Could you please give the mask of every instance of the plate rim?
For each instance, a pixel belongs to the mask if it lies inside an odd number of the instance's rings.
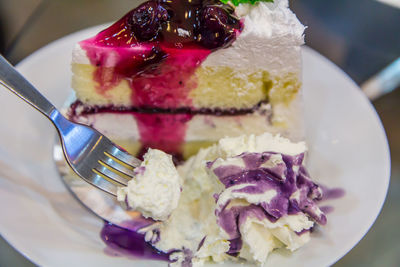
[[[370,231],[374,225],[377,219],[380,215],[383,207],[386,201],[390,184],[391,176],[391,156],[389,143],[385,129],[378,113],[372,103],[368,98],[363,92],[359,85],[343,70],[337,65],[333,62],[317,51],[308,46],[304,45],[302,49],[309,50],[306,52],[314,54],[340,72],[347,81],[353,84],[354,87],[359,89],[357,92],[360,98],[367,102],[367,104],[372,111],[375,118],[378,122],[380,128],[380,132],[383,134],[385,146],[384,148],[385,152],[386,163],[385,170],[387,179],[385,179],[385,194],[379,206],[378,212],[376,214],[371,220],[368,227],[367,226],[365,230],[361,231],[360,237],[354,238],[355,241],[353,245],[349,245],[347,249],[344,245],[344,247],[342,255],[337,256],[335,260],[331,262],[328,266],[330,266],[336,263],[347,254],[356,246],[357,246],[366,235]]]

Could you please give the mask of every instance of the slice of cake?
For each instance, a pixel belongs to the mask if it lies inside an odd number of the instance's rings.
[[[294,140],[303,140],[301,108],[301,59],[300,48],[304,40],[303,35],[304,27],[288,7],[288,1],[258,2],[253,5],[240,3],[237,7],[214,0],[206,0],[147,1],[131,11],[111,26],[93,37],[78,43],[74,49],[72,66],[73,76],[72,86],[76,93],[77,101],[70,107],[70,117],[76,121],[92,125],[132,153],[136,154],[148,147],[158,148],[170,153],[186,157],[226,136],[238,136],[242,134],[260,134],[264,132],[279,133]]]

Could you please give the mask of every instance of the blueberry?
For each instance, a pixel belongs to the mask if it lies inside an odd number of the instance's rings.
[[[201,37],[201,43],[206,47],[211,49],[215,48],[224,47],[230,44],[234,40],[235,36],[235,28],[239,28],[239,20],[230,14],[230,12],[220,6],[215,5],[211,5],[203,8],[201,16],[201,27],[200,31]]]
[[[217,5],[223,5],[223,3],[218,0],[203,0],[201,1],[204,8],[206,6]]]
[[[153,46],[151,52],[145,55],[144,56],[143,61],[139,63],[135,70],[135,74],[133,75],[140,75],[147,74],[145,75],[153,74],[157,73],[159,70],[160,63],[166,59],[167,55],[161,48],[157,46]]]
[[[168,12],[160,5],[155,1],[149,1],[144,3],[135,9],[131,13],[129,17],[128,15],[127,23],[130,29],[133,33],[136,39],[140,41],[146,41],[153,40],[157,37],[160,30],[163,22],[167,21],[168,17]]]

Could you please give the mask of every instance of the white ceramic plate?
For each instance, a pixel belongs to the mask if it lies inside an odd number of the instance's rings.
[[[304,48],[304,90],[307,137],[310,148],[309,161],[309,171],[316,180],[330,187],[340,187],[346,190],[346,197],[328,202],[336,210],[328,215],[328,224],[312,234],[312,241],[294,254],[279,252],[271,255],[268,266],[326,266],[332,264],[343,256],[364,236],[375,220],[384,202],[389,181],[390,168],[389,149],[384,131],[377,115],[372,106],[356,85],[340,70],[325,58],[308,48]],[[0,178],[0,233],[18,250],[36,264],[44,266],[166,266],[165,262],[154,262],[107,256],[103,251],[105,247],[99,236],[103,222],[80,205],[66,189],[57,174],[52,158],[52,149],[55,133],[50,122],[7,90],[0,89]],[[70,61],[73,44],[97,32],[101,27],[95,27],[65,37],[39,50],[18,65],[19,70],[59,108],[70,93]]]

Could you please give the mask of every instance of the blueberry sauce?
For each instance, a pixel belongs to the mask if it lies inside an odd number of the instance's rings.
[[[134,116],[136,120],[141,139],[142,147],[146,148],[150,147],[162,150],[167,153],[175,155],[174,159],[178,159],[182,151],[182,141],[185,137],[187,123],[192,117],[192,115],[184,114],[157,114],[135,113]]]
[[[174,108],[191,106],[191,101],[188,96],[191,90],[195,88],[197,83],[194,73],[196,69],[212,51],[229,46],[235,39],[242,27],[239,19],[235,17],[233,8],[216,0],[161,0],[157,1],[147,1],[131,11],[111,26],[94,37],[80,42],[80,46],[85,50],[92,65],[97,67],[93,77],[98,83],[98,92],[103,93],[116,85],[122,80],[127,80],[132,90],[132,105],[139,108]]]
[[[329,188],[325,186],[321,186],[322,192],[323,192],[323,196],[321,200],[322,201],[326,200],[337,199],[342,197],[345,195],[345,191],[341,188]]]
[[[80,42],[80,46],[85,51],[92,65],[96,67],[93,78],[97,83],[96,91],[106,96],[108,91],[124,80],[128,82],[131,89],[131,105],[133,109],[153,113],[162,110],[172,110],[181,115],[174,116],[162,115],[152,117],[142,114],[132,114],[138,122],[139,130],[143,145],[142,152],[149,147],[161,149],[169,153],[179,154],[181,145],[184,141],[186,122],[190,120],[187,110],[191,110],[192,103],[189,93],[198,86],[195,74],[196,69],[206,58],[213,51],[229,46],[235,39],[242,29],[242,23],[235,16],[233,8],[217,0],[152,0],[144,3],[129,12],[118,21],[92,38]],[[115,109],[111,108],[104,108],[108,111]]]
[[[149,244],[144,241],[144,235],[138,233],[134,231],[122,228],[112,224],[106,222],[100,234],[101,238],[107,246],[105,250],[106,253],[113,256],[129,256],[135,258],[143,258],[157,260],[161,260],[168,261],[169,255],[158,251]]]

